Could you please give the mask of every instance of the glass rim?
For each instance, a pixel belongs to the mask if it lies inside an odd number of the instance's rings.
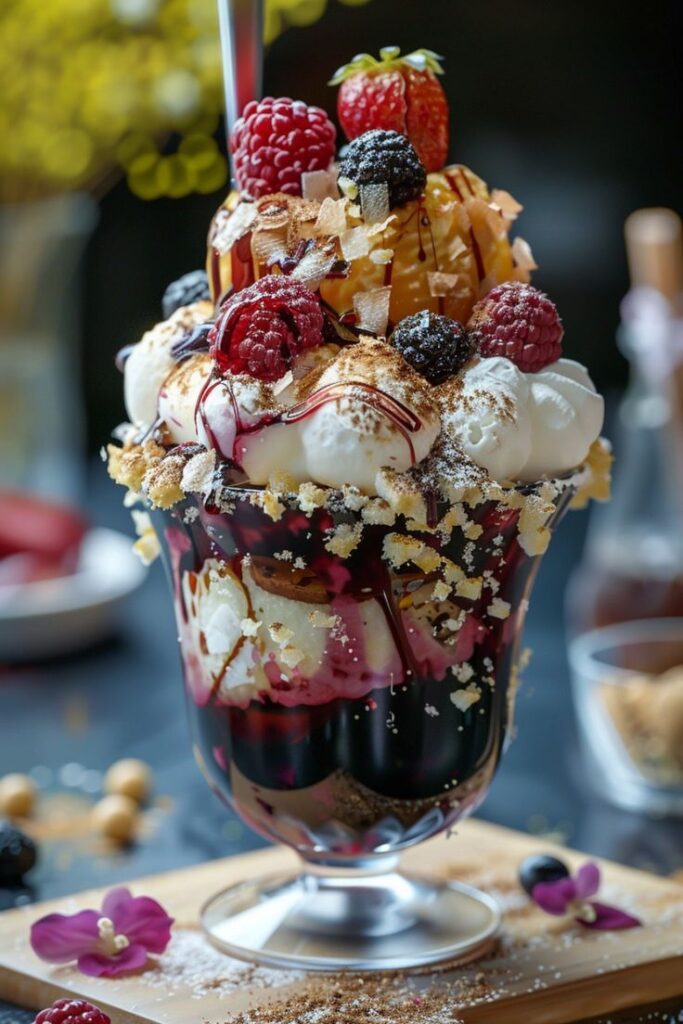
[[[683,647],[683,617],[656,618],[632,620],[593,629],[570,640],[568,644],[568,657],[571,668],[576,675],[593,680],[598,679],[606,683],[625,681],[640,673],[636,670],[610,664],[599,656],[601,652],[617,648],[623,648],[639,643],[647,642],[652,643],[679,640]],[[610,678],[605,677],[605,669],[609,670]]]
[[[564,501],[573,498],[586,467],[585,463],[568,473],[554,477],[546,477],[530,482],[517,481],[503,490],[525,494],[539,493],[546,484],[561,485],[558,492],[556,504],[560,505]],[[229,494],[237,496],[248,497],[256,493],[263,493],[269,489],[268,484],[234,483],[222,484],[222,489]],[[344,488],[315,483],[315,481],[304,481],[323,490],[334,494],[343,495]],[[281,500],[295,503],[299,496],[298,491],[276,492]],[[202,500],[199,493],[192,492],[185,495],[179,504],[192,499]],[[437,503],[450,506],[454,503],[447,496],[438,496]],[[361,491],[362,495],[370,500],[381,498],[380,494],[365,494]],[[498,499],[490,497],[484,500],[488,502],[494,502]],[[173,511],[172,508],[161,511]]]

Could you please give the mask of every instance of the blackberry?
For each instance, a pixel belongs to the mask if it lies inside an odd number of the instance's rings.
[[[166,287],[162,300],[162,311],[164,319],[168,319],[178,308],[196,303],[201,300],[210,299],[210,293],[207,274],[204,270],[198,270],[187,273]]]
[[[367,132],[352,141],[341,161],[339,168],[339,178],[347,178],[360,188],[364,186],[386,183],[388,187],[390,208],[398,207],[418,197],[426,186],[426,172],[411,142],[398,132],[376,129]]]
[[[19,883],[23,877],[34,865],[37,858],[36,847],[32,840],[18,829],[9,821],[0,819],[0,885],[10,885]]]
[[[569,871],[566,865],[558,859],[548,855],[533,855],[526,858],[521,864],[518,872],[520,884],[530,896],[534,888],[538,884],[558,881],[569,876]]]
[[[472,353],[472,345],[465,327],[459,322],[428,311],[424,311],[409,316],[400,321],[390,339],[392,344],[412,367],[432,384],[437,385],[454,375],[465,365]]]

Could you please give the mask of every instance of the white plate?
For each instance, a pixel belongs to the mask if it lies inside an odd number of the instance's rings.
[[[146,574],[145,568],[132,550],[132,538],[108,529],[96,528],[88,532],[83,541],[78,569],[75,574],[56,579],[0,588],[0,661],[23,661],[47,658],[71,653],[103,638],[111,630],[117,609],[123,599],[140,585]]]

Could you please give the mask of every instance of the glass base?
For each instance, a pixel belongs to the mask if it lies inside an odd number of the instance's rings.
[[[323,875],[312,872],[267,877],[240,883],[214,896],[201,912],[202,926],[213,945],[235,957],[267,965],[325,971],[359,971],[407,969],[444,961],[463,964],[486,954],[494,946],[500,923],[500,911],[493,898],[462,883],[427,880],[394,871],[382,874]]]

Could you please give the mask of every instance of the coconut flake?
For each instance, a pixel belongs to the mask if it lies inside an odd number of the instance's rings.
[[[253,637],[257,636],[260,627],[262,623],[247,616],[246,618],[242,619],[240,623],[241,632],[244,637]]]
[[[330,252],[328,249],[313,248],[303,257],[290,276],[315,290],[330,270],[336,258],[334,251]]]
[[[368,226],[367,232],[368,234],[368,238],[372,239],[379,235],[383,234],[390,225],[399,223],[396,214],[391,213],[383,220]],[[354,206],[350,207],[350,211],[354,209]]]
[[[337,183],[338,187],[344,196],[353,201],[358,197],[359,192],[358,185],[353,181],[347,177],[343,176],[338,176]]]
[[[384,335],[386,331],[389,315],[391,292],[392,287],[388,286],[364,292],[356,293],[353,298],[353,305],[358,318],[357,327],[362,330],[366,330],[378,336]]]
[[[468,198],[465,202],[465,208],[470,219],[476,240],[484,252],[488,251],[507,233],[507,224],[502,215],[491,208],[487,202],[478,198]]]
[[[450,694],[450,699],[455,706],[462,712],[466,712],[471,706],[479,701],[481,694],[479,689],[474,683],[464,689],[460,689],[455,691]]]
[[[524,208],[508,191],[499,189],[494,189],[491,194],[492,203],[498,207],[508,221],[512,221],[516,219],[519,214]]]
[[[212,240],[213,247],[222,255],[231,249],[233,245],[249,232],[257,218],[257,210],[255,204],[246,202],[241,202],[234,211],[224,218],[223,222],[218,228]]]
[[[460,275],[440,272],[428,272],[427,275],[429,289],[431,297],[445,297],[457,287],[460,279]]]
[[[495,597],[487,609],[488,614],[492,617],[504,620],[504,619],[508,618],[511,612],[511,607],[510,603],[500,598]]]
[[[260,263],[270,266],[287,258],[288,254],[286,240],[286,234],[279,230],[261,230],[255,232],[252,239],[252,250],[255,258]]]
[[[387,182],[380,182],[361,186],[360,193],[360,201],[363,218],[367,224],[376,224],[386,220],[390,212],[389,195]]]
[[[394,256],[394,250],[389,248],[378,248],[371,251],[369,255],[372,262],[378,265],[385,265],[391,262]]]
[[[456,235],[448,242],[448,256],[451,261],[454,261],[465,255],[469,256],[470,252],[470,248],[460,235]]]
[[[513,242],[511,247],[512,255],[516,265],[523,270],[535,270],[538,266],[534,259],[531,248],[528,242],[520,237],[516,237]]]
[[[323,202],[327,197],[336,198],[338,194],[337,183],[337,175],[336,166],[327,170],[319,170],[301,173],[302,195],[304,200]]]
[[[367,229],[364,225],[346,230],[340,236],[340,245],[344,259],[349,262],[367,255],[369,251],[369,245]]]
[[[291,370],[288,370],[281,378],[272,385],[272,392],[274,396],[277,396],[287,389],[292,384],[294,380],[293,374]]]
[[[323,201],[315,225],[315,231],[318,235],[339,236],[347,229],[346,209],[348,204],[347,200],[327,197]]]

